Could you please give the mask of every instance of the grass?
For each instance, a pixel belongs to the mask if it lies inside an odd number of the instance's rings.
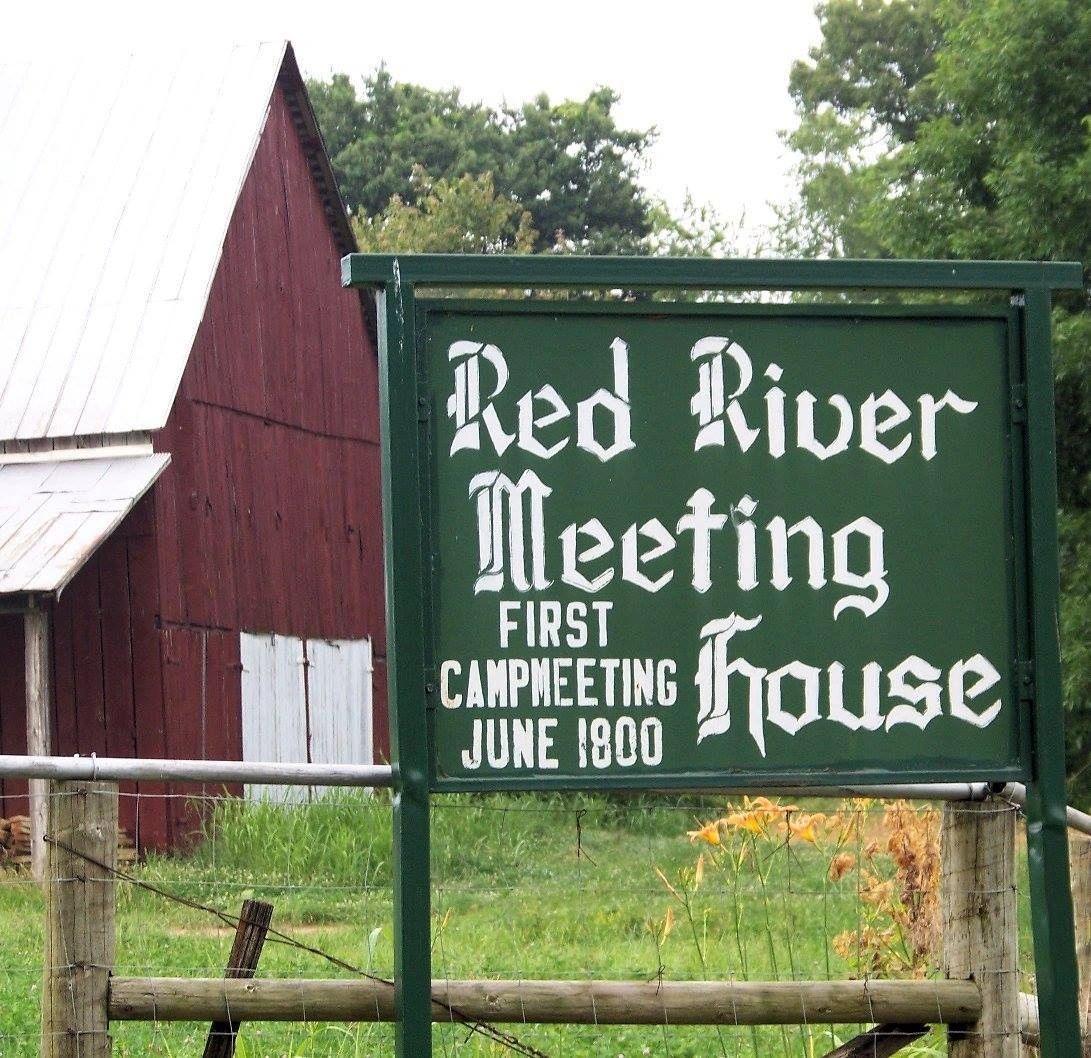
[[[684,979],[820,979],[853,977],[853,965],[836,952],[831,938],[866,924],[856,873],[829,880],[830,849],[795,840],[724,833],[724,845],[693,844],[685,834],[725,810],[718,802],[510,795],[436,798],[433,814],[433,971],[435,977]],[[134,871],[143,881],[181,898],[236,913],[244,897],[267,899],[275,905],[273,927],[372,973],[392,976],[390,805],[383,795],[333,794],[313,804],[279,806],[230,800],[216,802],[204,825],[204,836],[187,856],[151,857]],[[663,1056],[667,1058],[821,1056],[857,1031],[854,1026],[756,1029],[507,1026],[521,1039],[555,1058]],[[118,888],[118,976],[221,976],[233,932],[207,914],[122,882]],[[0,967],[7,977],[0,1012],[0,1056],[12,1058],[37,1054],[38,997],[42,960],[42,898],[35,886],[10,876],[0,882]],[[245,1025],[237,1052],[240,1058],[367,1058],[394,1053],[389,1025]],[[115,1054],[180,1056],[200,1053],[207,1025],[115,1024]],[[261,959],[262,976],[343,976],[345,971],[298,949],[269,942]],[[511,1052],[450,1025],[436,1030],[436,1055],[494,1058]],[[936,1035],[901,1053],[918,1058],[944,1052]],[[725,869],[722,858],[744,849],[741,869]],[[707,852],[700,879],[693,872],[700,850]]]

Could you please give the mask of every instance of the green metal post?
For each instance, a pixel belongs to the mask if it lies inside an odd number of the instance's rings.
[[[397,776],[393,813],[396,1054],[400,1058],[419,1058],[432,1054],[430,920],[429,803],[423,612],[423,551],[416,371],[413,286],[402,283],[396,259],[388,281],[377,298],[383,452],[383,483],[388,633],[388,678],[392,750]]]
[[[1069,884],[1065,775],[1065,753],[1059,661],[1055,441],[1049,290],[1040,286],[1026,291],[1023,315],[1023,339],[1029,411],[1027,439],[1031,569],[1031,627],[1035,665],[1033,684],[1036,715],[1032,782],[1028,784],[1027,831],[1035,961],[1041,1033],[1041,1058],[1068,1058],[1082,1053],[1077,993],[1078,982],[1073,913]]]

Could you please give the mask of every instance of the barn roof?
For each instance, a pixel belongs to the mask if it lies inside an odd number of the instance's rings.
[[[170,462],[167,454],[154,454],[78,459],[50,460],[0,465],[0,593],[58,593],[117,526]]]
[[[111,57],[94,48],[72,65],[60,66],[50,52],[32,58],[0,56],[0,140],[4,161],[0,169],[0,441],[126,433],[159,429],[166,424],[204,310],[232,213],[257,148],[275,84],[283,88],[341,253],[356,248],[290,45],[280,42],[171,51],[151,50]]]

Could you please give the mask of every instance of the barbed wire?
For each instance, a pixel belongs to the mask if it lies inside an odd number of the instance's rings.
[[[240,925],[256,925],[256,923],[195,900],[170,893],[149,882],[132,875],[47,834],[42,838],[45,842],[108,873],[115,878],[174,903],[213,916],[229,926],[236,928]],[[432,997],[431,1002],[441,1007],[460,1023],[464,1023],[470,1032],[479,1034],[492,1041],[525,1058],[551,1058],[545,1052],[522,1041],[517,1037],[488,1023],[474,1019],[443,1000]],[[394,989],[395,981],[372,973],[315,946],[307,944],[271,926],[266,926],[267,940],[323,959],[335,967]]]

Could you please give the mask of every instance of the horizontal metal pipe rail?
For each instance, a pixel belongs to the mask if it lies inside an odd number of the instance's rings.
[[[433,1021],[554,1024],[737,1025],[884,1023],[919,1024],[968,1024],[978,1019],[982,1004],[979,988],[973,981],[660,982],[535,980],[497,981],[435,981],[432,986]],[[110,981],[109,1018],[115,1021],[393,1021],[395,1016],[393,985],[378,980],[115,978]]]
[[[390,765],[336,765],[301,763],[125,758],[89,756],[85,757],[0,755],[0,778],[33,778],[63,781],[142,781],[271,784],[310,786],[391,787],[396,783],[396,772]]]
[[[1070,828],[1087,835],[1091,836],[1091,816],[1068,805],[1067,810],[1067,823]],[[1022,783],[1009,783],[998,793],[999,797],[1009,800],[1020,807],[1025,806],[1027,795],[1027,789]]]
[[[303,763],[194,760],[87,756],[33,756],[0,754],[0,778],[33,778],[74,781],[146,781],[298,785],[302,786],[391,787],[397,785],[397,769],[389,765],[332,765]],[[971,782],[820,787],[725,788],[692,792],[730,794],[773,793],[785,796],[840,796],[949,801],[980,801],[994,796],[1022,807],[1026,801],[1026,786],[1018,783],[997,784]],[[1091,815],[1068,806],[1068,826],[1091,837]]]
[[[1007,801],[1021,808],[1026,805],[1027,787],[1020,783],[1003,783],[971,782],[962,783],[898,784],[815,788],[811,787],[778,787],[773,790],[750,790],[737,792],[774,792],[783,796],[842,796],[913,800],[962,801],[983,801],[991,797]],[[1068,805],[1067,822],[1069,827],[1091,837],[1091,815]]]
[[[1004,784],[992,784],[985,782],[960,782],[917,784],[900,783],[879,785],[813,786],[770,785],[741,787],[727,786],[700,790],[694,789],[687,792],[694,794],[764,794],[791,797],[855,797],[918,800],[956,801],[982,801],[994,794],[1002,794],[1008,787]]]

